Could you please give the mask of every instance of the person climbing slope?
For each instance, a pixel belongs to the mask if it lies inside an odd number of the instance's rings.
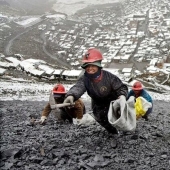
[[[110,102],[119,98],[123,99],[121,100],[125,102],[126,102],[126,98],[128,93],[128,89],[126,85],[115,75],[109,72],[102,69],[102,67],[101,63],[103,59],[102,53],[97,49],[95,48],[91,48],[87,50],[87,51],[84,55],[82,61],[82,66],[81,66],[85,71],[84,75],[82,75],[76,83],[76,84],[72,86],[66,95],[66,100],[65,98],[64,103],[68,103],[72,104],[77,100],[86,92],[88,93],[92,100],[92,109],[95,120],[102,126],[110,133],[114,134],[118,134],[118,133],[117,129],[110,124],[108,120],[108,113]]]

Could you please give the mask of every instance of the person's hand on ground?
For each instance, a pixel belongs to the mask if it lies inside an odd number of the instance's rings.
[[[41,116],[40,123],[40,124],[44,124],[46,122],[47,118],[46,116]]]

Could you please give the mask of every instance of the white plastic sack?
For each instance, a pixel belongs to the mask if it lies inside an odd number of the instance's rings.
[[[82,125],[87,125],[94,124],[96,122],[94,118],[88,113],[84,114],[82,119],[74,119],[73,117],[73,124]]]
[[[130,97],[128,101],[122,101],[121,99],[117,99],[117,100],[111,102],[110,105],[108,113],[108,121],[116,128],[123,131],[132,131],[136,129],[136,115],[134,105],[134,96]]]

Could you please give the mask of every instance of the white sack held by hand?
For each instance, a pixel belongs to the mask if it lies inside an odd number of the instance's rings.
[[[114,101],[111,101],[108,113],[108,121],[116,128],[120,130],[127,131],[131,131],[135,130],[136,126],[136,116],[134,106],[134,96],[130,97],[128,101],[127,101],[122,98],[120,98]]]
[[[119,100],[120,103],[124,105],[126,102],[126,97],[124,95],[120,95],[122,96],[118,96],[120,97],[116,100]]]

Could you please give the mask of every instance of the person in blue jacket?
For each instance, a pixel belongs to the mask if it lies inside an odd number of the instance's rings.
[[[149,102],[152,103],[152,107],[147,110],[145,115],[143,117],[147,122],[148,120],[148,115],[152,112],[153,106],[153,102],[152,98],[148,92],[144,89],[142,83],[138,81],[136,81],[133,85],[132,89],[128,92],[128,96],[127,100],[128,99],[132,96],[136,97],[135,98],[135,99],[139,97],[143,97],[145,99]]]

